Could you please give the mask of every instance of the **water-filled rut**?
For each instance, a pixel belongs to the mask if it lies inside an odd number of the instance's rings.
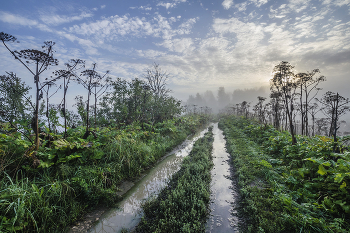
[[[206,232],[216,233],[217,232],[238,232],[238,223],[237,212],[234,207],[237,206],[238,197],[238,193],[237,188],[235,183],[230,179],[232,170],[229,163],[229,155],[225,149],[225,140],[222,131],[218,128],[218,124],[214,124],[213,133],[214,133],[213,152],[213,160],[214,166],[212,170],[211,195],[211,202],[210,207],[211,211],[210,216],[207,222],[206,228]]]
[[[195,141],[206,133],[207,128],[194,137],[186,141],[172,151],[160,162],[156,166],[150,170],[148,174],[135,184],[125,195],[122,201],[118,203],[118,208],[112,209],[104,214],[96,225],[95,224],[88,232],[100,233],[105,232],[119,232],[123,229],[127,229],[130,230],[138,224],[142,215],[141,206],[142,202],[151,196],[158,194],[160,190],[166,186],[169,179],[180,168],[182,159],[189,154]]]

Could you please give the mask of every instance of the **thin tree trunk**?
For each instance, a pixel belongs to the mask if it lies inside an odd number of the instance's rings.
[[[304,113],[303,108],[302,95],[303,97],[302,92],[303,94],[302,81],[301,83],[301,87],[300,98],[301,114],[301,135],[304,135]]]
[[[334,129],[333,137],[334,139],[334,143],[333,152],[338,152],[337,139],[337,126],[338,114],[339,98],[339,94],[337,93],[335,108],[335,114],[334,127],[333,125]]]
[[[97,126],[96,123],[97,108],[97,97],[96,88],[96,84],[95,86],[95,100],[94,107],[95,105],[94,110],[94,120],[95,130]]]
[[[88,136],[89,132],[89,107],[90,97],[91,91],[89,86],[88,94],[87,105],[86,121],[86,137]]]
[[[64,76],[64,92],[63,103],[63,107],[64,123],[64,138],[68,137],[67,136],[67,126],[66,111],[66,94],[67,90],[66,83],[66,79]]]
[[[39,149],[39,133],[38,120],[39,102],[39,79],[38,66],[38,62],[37,60],[36,67],[36,73],[35,77],[36,87],[36,103],[34,116],[35,118],[35,146],[37,152]]]

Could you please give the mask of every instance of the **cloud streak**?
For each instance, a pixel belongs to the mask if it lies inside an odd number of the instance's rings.
[[[94,15],[91,13],[83,12],[79,15],[75,16],[70,16],[54,14],[44,14],[40,16],[41,21],[46,24],[49,25],[54,25],[56,26],[62,24],[69,23],[74,21],[78,21],[82,20],[86,18],[90,18]]]

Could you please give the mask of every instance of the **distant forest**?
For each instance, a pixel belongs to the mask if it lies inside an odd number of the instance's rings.
[[[270,86],[243,90],[238,89],[232,92],[227,92],[224,87],[220,87],[215,95],[212,91],[208,90],[201,94],[190,95],[185,106],[188,113],[204,113],[206,109],[211,109],[214,113],[233,114],[256,118],[262,123],[272,125],[278,129],[290,131],[293,137],[296,134],[312,136],[315,135],[338,136],[350,134],[350,128],[347,124],[349,107],[349,98],[344,97],[341,93],[323,90],[324,94],[320,95],[321,88],[319,84],[326,81],[326,77],[322,75],[319,69],[315,69],[311,71],[296,73],[294,70],[295,67],[288,62],[282,61],[273,68],[273,76],[270,80]]]

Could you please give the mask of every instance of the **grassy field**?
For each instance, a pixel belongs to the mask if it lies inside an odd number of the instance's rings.
[[[269,232],[273,233],[282,232],[349,232],[350,226],[350,172],[350,154],[346,148],[340,147],[342,153],[332,153],[334,142],[329,138],[322,136],[308,137],[298,136],[298,145],[292,145],[290,136],[288,132],[280,132],[268,125],[260,125],[253,121],[235,117],[227,117],[220,121],[219,126],[224,132],[227,142],[226,148],[232,157],[233,165],[236,170],[236,175],[243,201],[241,205],[240,214],[244,216],[246,220],[241,226],[242,232]]]

